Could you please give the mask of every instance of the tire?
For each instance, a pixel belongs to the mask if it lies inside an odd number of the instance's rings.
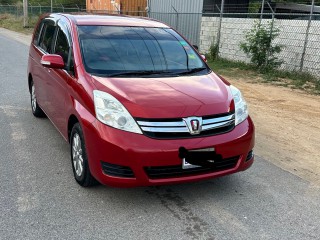
[[[91,174],[89,167],[87,154],[86,152],[85,143],[83,135],[83,132],[79,123],[76,123],[73,127],[71,133],[70,138],[70,142],[71,162],[73,171],[75,179],[79,185],[83,186],[84,187],[88,187],[96,185],[98,183]]]
[[[32,113],[35,117],[40,118],[46,117],[45,113],[43,111],[39,106],[37,102],[37,100],[35,91],[35,87],[33,81],[31,81],[30,90],[31,107]]]

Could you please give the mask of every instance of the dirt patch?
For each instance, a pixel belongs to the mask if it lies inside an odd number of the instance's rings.
[[[256,127],[256,143],[255,152],[256,154],[288,171],[316,184],[320,186],[320,96],[309,95],[301,91],[287,88],[256,83],[249,82],[242,79],[233,80],[229,79],[231,83],[238,87],[243,93],[249,105],[249,110]]]

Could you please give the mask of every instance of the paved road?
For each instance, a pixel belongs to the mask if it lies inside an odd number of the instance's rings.
[[[121,189],[99,186],[90,189],[80,188],[73,179],[68,146],[48,119],[37,119],[32,116],[29,105],[29,96],[27,88],[26,72],[28,47],[0,34],[0,217],[0,239],[320,239],[320,195],[319,186],[315,186],[283,170],[258,156],[252,168],[245,172],[222,178],[208,181],[182,185],[129,189]]]

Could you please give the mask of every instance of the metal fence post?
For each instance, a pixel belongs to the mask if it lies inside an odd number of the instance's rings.
[[[23,10],[24,16],[23,27],[28,27],[28,0],[23,0]]]
[[[172,6],[174,5],[170,6],[172,7],[176,14],[176,28],[175,26],[176,30],[178,30],[179,24],[179,14],[177,10]]]
[[[268,3],[270,2],[267,2],[268,6],[270,9],[272,13],[272,19],[270,27],[270,40],[271,38],[273,32],[274,22],[275,13],[270,4]],[[270,52],[271,45],[271,41],[270,41],[269,50],[268,48],[266,59],[266,67],[268,64],[268,60]],[[260,23],[261,25],[261,22]]]
[[[41,15],[42,11],[40,3],[38,3],[39,7],[39,12]]]
[[[260,26],[262,21],[264,10],[265,0],[262,0],[261,10],[260,17]]]
[[[220,43],[221,35],[222,22],[224,10],[224,6],[225,0],[221,0],[221,9],[217,8],[220,10],[219,27],[218,25],[217,39],[216,43],[217,47],[217,56],[219,56]]]
[[[147,3],[147,17],[150,17],[151,9],[151,5],[150,0],[148,0]]]
[[[312,5],[310,10],[310,14],[307,27],[306,32],[305,40],[303,48],[302,56],[301,57],[300,68],[300,72],[303,71],[304,60],[305,56],[306,48],[307,48],[309,32],[311,24],[313,14],[314,10],[315,1],[313,0],[312,1]]]

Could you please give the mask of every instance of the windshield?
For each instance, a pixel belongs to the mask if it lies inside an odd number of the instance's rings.
[[[161,75],[168,74],[190,73],[191,74],[207,72],[209,70],[206,66],[203,61],[188,43],[172,29],[164,28],[126,27],[112,26],[78,26],[78,31],[83,61],[87,72],[92,74],[114,76],[119,75],[138,75],[157,74]]]

